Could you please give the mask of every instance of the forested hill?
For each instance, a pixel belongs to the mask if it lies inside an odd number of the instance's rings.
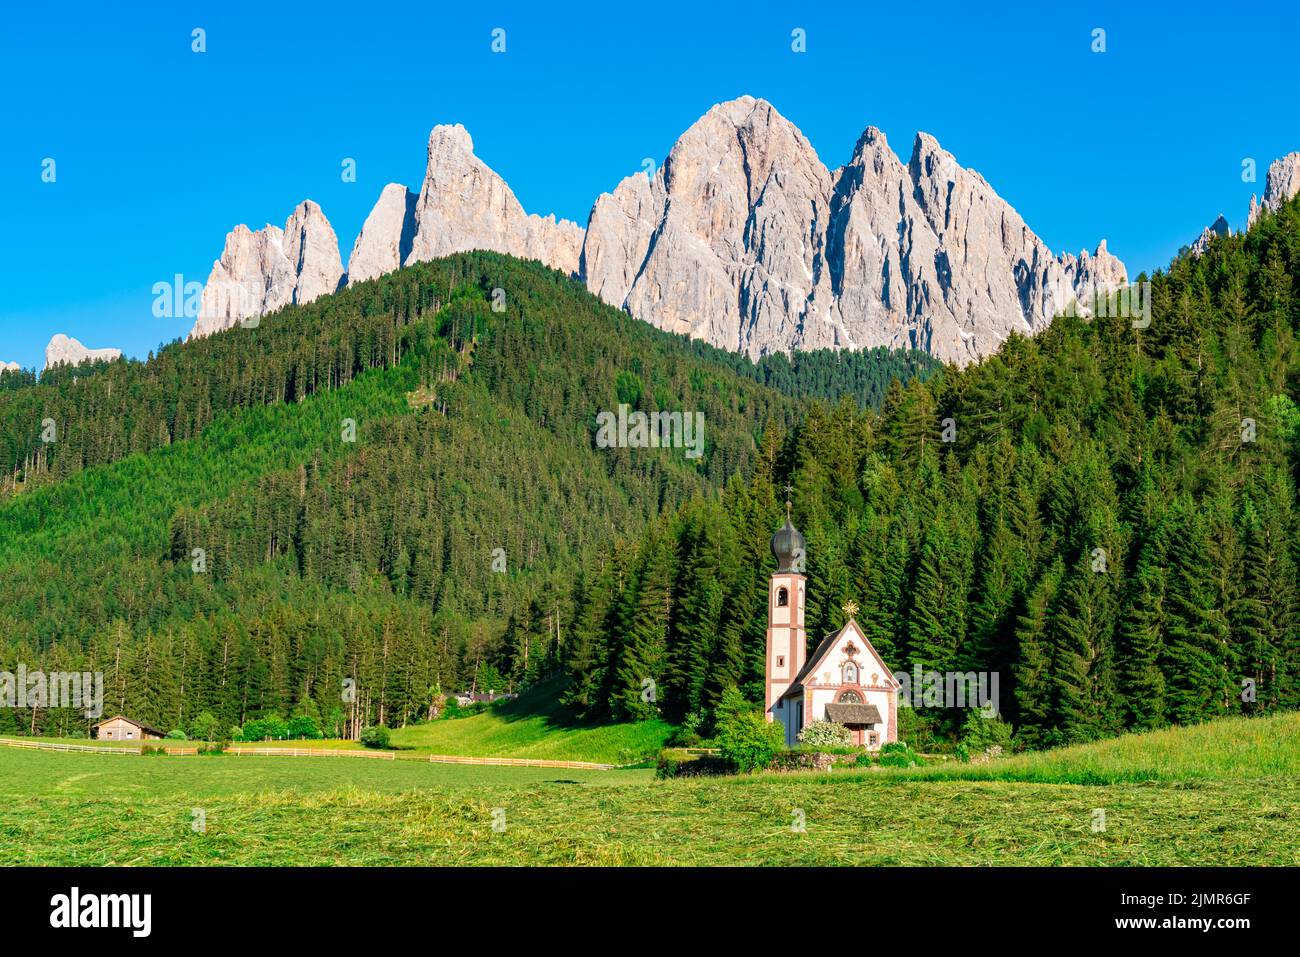
[[[1300,213],[1294,203],[1151,278],[1149,327],[1124,318],[1059,318],[1036,340],[1014,338],[984,363],[930,377],[925,362],[892,354],[765,361],[758,366],[650,328],[598,303],[577,285],[535,265],[480,253],[422,265],[153,357],[0,390],[0,449],[9,478],[0,516],[0,624],[5,660],[106,671],[111,706],[169,728],[206,709],[232,725],[264,712],[334,713],[343,677],[356,678],[364,720],[400,724],[423,714],[434,691],[481,677],[518,688],[563,672],[569,708],[588,720],[660,716],[706,730],[723,691],[733,684],[760,701],[770,535],[783,518],[782,486],[793,485],[794,517],[808,539],[810,642],[839,625],[846,600],[892,667],[999,672],[1002,713],[1030,747],[1230,714],[1300,707],[1300,546],[1296,494],[1300,465]],[[705,412],[706,454],[694,460],[678,449],[597,448],[596,415],[618,407]],[[0,721],[53,731],[74,716],[4,710]],[[964,715],[928,715],[935,731],[955,731]],[[879,413],[871,407],[892,369],[911,382],[889,386]],[[58,442],[40,441],[44,418],[60,426]],[[857,393],[841,402],[818,401],[847,386]],[[494,289],[504,289],[505,312],[493,312]]]
[[[754,475],[762,442],[775,443],[802,415],[798,401],[764,384],[768,373],[730,354],[660,332],[596,301],[581,286],[535,264],[491,254],[467,254],[407,269],[206,339],[169,345],[144,362],[123,361],[48,372],[35,384],[28,373],[5,373],[0,400],[0,658],[6,667],[105,671],[110,708],[169,729],[210,710],[225,727],[267,712],[306,711],[326,720],[337,707],[343,677],[356,679],[363,720],[402,724],[424,714],[436,689],[459,690],[483,672],[517,687],[559,667],[581,596],[574,593],[583,569],[598,566],[608,544],[637,538],[648,522],[692,499],[712,497],[730,477]],[[599,448],[594,440],[598,414],[619,407],[703,414],[705,446],[697,459],[681,448]],[[890,377],[933,368],[913,355],[881,354],[857,359],[841,383],[865,403],[879,400]],[[5,730],[68,731],[85,725],[70,713],[4,710]],[[787,364],[779,383],[795,395],[830,386],[824,374],[803,378]]]
[[[572,703],[591,715],[643,716],[656,711],[705,729],[723,687],[735,682],[761,702],[768,539],[782,518],[780,486],[794,485],[794,520],[807,537],[810,646],[843,622],[842,604],[852,598],[874,645],[894,668],[999,672],[1002,711],[1026,746],[1053,744],[1222,715],[1300,707],[1300,606],[1297,595],[1300,356],[1300,213],[1295,202],[1258,222],[1248,235],[1216,239],[1202,258],[1182,258],[1151,280],[1151,325],[1138,329],[1130,318],[1059,318],[1037,339],[1012,338],[994,358],[889,392],[881,415],[846,405],[815,406],[748,483],[732,482],[721,499],[699,498],[652,525],[637,548],[620,554],[593,579],[568,655]],[[926,715],[937,732],[956,732],[966,714]],[[638,692],[643,675],[658,679],[659,700],[645,703]]]

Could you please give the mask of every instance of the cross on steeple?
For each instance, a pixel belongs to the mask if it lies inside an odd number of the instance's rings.
[[[859,610],[859,607],[856,602],[850,600],[843,605],[842,609],[848,618],[854,618]]]
[[[785,503],[787,507],[787,521],[791,520],[791,512],[792,504],[791,500],[794,488],[789,482],[783,488],[786,494],[787,499]]]

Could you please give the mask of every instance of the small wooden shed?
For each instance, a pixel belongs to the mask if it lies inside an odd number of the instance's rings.
[[[97,740],[126,740],[130,741],[149,740],[157,740],[165,737],[164,732],[121,715],[117,715],[94,726],[95,736]]]

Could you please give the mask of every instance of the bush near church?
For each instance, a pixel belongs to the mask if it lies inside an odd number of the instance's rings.
[[[718,722],[715,736],[722,758],[738,773],[747,773],[768,767],[777,753],[784,750],[784,729],[780,724],[768,721],[760,711],[748,710],[727,715]]]
[[[816,720],[804,727],[798,734],[798,740],[800,744],[812,747],[850,747],[853,743],[852,733],[849,728],[840,723],[827,720]]]
[[[386,749],[390,748],[390,738],[389,729],[382,725],[365,728],[360,734],[360,743],[367,748]]]
[[[905,768],[920,766],[922,762],[917,754],[905,742],[890,742],[883,745],[880,750],[879,763],[881,767],[901,767]]]

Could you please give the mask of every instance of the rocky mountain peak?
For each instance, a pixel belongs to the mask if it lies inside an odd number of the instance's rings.
[[[1256,199],[1252,196],[1248,218],[1248,227],[1254,223],[1263,210],[1273,212],[1300,193],[1300,151],[1290,153],[1273,161],[1268,169],[1264,194],[1262,202],[1257,204]]]
[[[767,101],[747,95],[715,105],[686,129],[652,177],[636,172],[594,201],[585,230],[572,222],[528,214],[505,181],[475,154],[472,137],[460,124],[438,125],[429,134],[425,175],[418,194],[397,183],[386,185],[356,239],[348,263],[347,282],[368,280],[407,264],[478,248],[534,259],[583,280],[596,296],[646,321],[757,357],[771,352],[818,348],[917,347],[959,364],[990,354],[1012,332],[1036,332],[1073,300],[1127,280],[1123,264],[1100,243],[1095,253],[1054,255],[978,172],[964,167],[928,133],[917,133],[906,164],[893,153],[882,130],[866,126],[845,166],[828,170],[804,134]],[[319,207],[308,201],[295,210],[283,229],[233,230],[214,268],[194,336],[325,293],[338,281],[337,240]]]
[[[337,290],[344,276],[335,233],[318,204],[308,199],[292,210],[283,230],[269,224],[255,231],[240,223],[227,235],[221,256],[214,264],[202,294],[199,315],[187,338],[199,338],[231,327],[244,320],[265,315],[291,304],[304,304]]]
[[[121,350],[113,348],[88,349],[75,338],[60,333],[53,336],[45,349],[45,369],[49,369],[57,365],[66,364],[76,366],[88,361],[110,361],[121,357]]]
[[[892,152],[882,131],[869,126],[857,141],[848,164],[832,172],[823,165],[808,140],[768,102],[744,97],[713,107],[681,136],[652,182],[630,176],[593,205],[583,252],[582,272],[592,293],[654,324],[754,356],[793,349],[915,346],[951,361],[966,362],[992,352],[1010,332],[1034,332],[1074,299],[1127,279],[1123,265],[1101,244],[1095,254],[1055,256],[977,172],[964,168],[929,133],[917,133],[907,165]]]
[[[450,152],[457,152],[467,154],[473,154],[474,148],[471,136],[463,124],[436,124],[431,131],[429,141],[429,151]]]
[[[583,230],[574,223],[527,215],[507,183],[473,153],[472,138],[460,124],[435,126],[429,137],[425,178],[414,209],[414,234],[410,252],[404,262],[418,262],[473,249],[492,250],[539,261],[574,276],[578,269]]]
[[[1216,237],[1229,235],[1231,231],[1226,219],[1221,213],[1214,223],[1204,229],[1202,233],[1193,244],[1189,247],[1188,254],[1199,258],[1208,249],[1210,244]]]
[[[357,237],[348,261],[347,282],[351,284],[375,278],[397,269],[407,261],[413,244],[416,224],[415,213],[418,196],[402,184],[390,183],[384,187],[377,202],[366,219]]]

